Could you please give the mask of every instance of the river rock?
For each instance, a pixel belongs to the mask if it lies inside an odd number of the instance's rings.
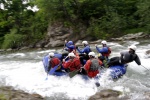
[[[65,26],[61,23],[56,23],[54,24],[49,26],[47,36],[47,40],[46,38],[47,44],[46,43],[45,47],[54,47],[63,46],[64,44],[64,40],[67,39],[70,35],[70,34],[74,33],[73,32],[71,28],[63,27]]]
[[[26,50],[30,48],[26,46],[25,46],[23,47],[21,47],[20,50]]]
[[[30,94],[25,92],[21,90],[16,90],[12,87],[8,86],[4,86],[3,88],[1,85],[0,90],[0,100],[44,100],[44,99],[41,95],[37,94]]]
[[[141,38],[148,37],[148,35],[143,33],[144,32],[140,32],[138,33],[132,34],[128,34],[118,38],[111,38],[111,40],[118,41],[128,40]]]
[[[147,49],[146,54],[150,54],[150,50],[148,50]]]
[[[76,46],[80,46],[83,45],[82,42],[82,40],[78,40],[75,44]]]
[[[146,92],[144,93],[145,99],[146,100],[150,100],[150,92]]]
[[[0,49],[0,52],[4,52],[6,50],[4,49]]]
[[[119,95],[123,94],[119,91],[108,89],[105,90],[101,90],[101,91],[96,93],[96,94],[92,96],[87,100],[119,100],[118,96],[119,98]]]

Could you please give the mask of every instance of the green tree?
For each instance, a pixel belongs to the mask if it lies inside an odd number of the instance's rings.
[[[150,1],[148,0],[139,0],[139,3],[138,1],[137,6],[138,10],[136,11],[136,15],[139,16],[140,21],[139,19],[138,23],[139,27],[144,29],[141,31],[145,31],[144,30],[148,33],[150,33]]]
[[[10,37],[9,36],[10,33],[12,37],[12,30],[16,30],[15,33],[13,31],[13,35],[15,35],[19,37],[13,39],[20,39],[18,38],[22,35],[24,37],[24,41],[25,41],[23,44],[21,43],[22,46],[27,45],[32,43],[36,43],[38,41],[43,38],[43,34],[45,33],[47,27],[45,23],[46,22],[45,20],[43,21],[42,17],[38,17],[42,15],[35,14],[38,12],[33,12],[32,10],[28,10],[27,7],[32,7],[35,5],[31,2],[29,2],[23,3],[26,1],[30,1],[28,0],[2,0],[3,6],[4,4],[4,9],[0,9],[1,10],[0,15],[0,21],[1,19],[0,26],[1,29],[0,34],[0,39],[1,43],[4,43],[2,47],[6,47],[4,46],[6,43],[6,37]],[[8,48],[12,48],[10,44],[9,46],[11,47],[5,46]],[[13,42],[17,44],[18,46],[17,42]],[[19,40],[14,40],[17,41]],[[5,35],[5,39],[4,37]],[[8,43],[10,43],[9,41]],[[29,41],[26,41],[27,40]]]

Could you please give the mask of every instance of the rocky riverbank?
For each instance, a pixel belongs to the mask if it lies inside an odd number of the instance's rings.
[[[4,87],[0,87],[0,100],[45,100],[47,99],[38,94],[30,94],[25,92],[21,90],[16,90],[12,87],[8,86],[2,86]],[[128,96],[120,96],[123,95],[121,91],[113,90],[109,89],[105,89],[100,91],[88,98],[88,100],[130,100],[130,97]],[[145,92],[146,100],[150,100],[147,98],[150,98],[150,94],[149,92]]]
[[[25,92],[21,90],[16,90],[12,87],[8,86],[1,86],[0,89],[0,100],[44,100],[44,99],[41,95],[37,94],[30,94]]]
[[[2,86],[4,87],[0,87],[0,100],[45,100],[47,99],[38,94],[30,94],[25,92],[21,90],[16,90],[12,87],[8,86]],[[123,93],[122,92],[114,90],[106,89],[107,90],[103,90],[99,92],[98,92],[94,95],[88,98],[90,99],[87,100],[105,100],[103,99],[107,100],[105,99],[110,100],[119,100],[119,96]],[[121,99],[125,98],[124,99],[129,97],[124,97]]]
[[[49,28],[48,35],[47,33],[47,38],[46,40],[42,40],[37,43],[37,44],[33,46],[34,45],[31,45],[27,47],[23,47],[15,49],[10,49],[12,48],[8,49],[4,50],[5,49],[0,49],[0,52],[11,51],[21,50],[34,49],[41,49],[52,48],[64,46],[64,41],[70,37],[70,34],[64,34],[62,31],[61,33],[62,29],[63,28],[59,28],[55,30],[53,29],[55,28]],[[106,41],[122,41],[129,40],[144,39],[149,39],[150,37],[150,35],[148,34],[142,33],[144,32],[138,32],[140,33],[128,34],[118,38],[111,38],[108,40]],[[80,35],[82,36],[78,39],[80,40],[75,39],[69,39],[73,41],[74,41],[75,45],[81,45],[83,40],[84,40],[86,40],[91,44],[95,43],[99,43],[103,40],[101,39],[94,41],[90,40],[92,39],[86,38],[86,35]],[[69,29],[68,31],[70,31],[72,33]],[[83,38],[83,39],[82,41],[81,39]],[[66,30],[68,29],[63,29]]]

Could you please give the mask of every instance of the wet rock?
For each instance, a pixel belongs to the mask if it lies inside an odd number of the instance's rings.
[[[73,33],[72,29],[65,27],[64,26],[61,22],[59,23],[60,22],[56,23],[52,25],[49,26],[47,36],[47,40],[46,38],[47,44],[46,43],[45,47],[54,47],[63,46],[64,44],[64,40],[68,38],[68,36],[71,36],[69,35]]]
[[[21,48],[19,49],[21,50],[26,50],[30,48],[26,46]]]
[[[7,52],[14,50],[10,48],[5,51],[9,51]]]
[[[90,42],[90,44],[94,44],[101,43],[102,40],[101,39],[94,41]]]
[[[150,92],[146,92],[144,93],[145,99],[146,100],[150,100]]]
[[[4,49],[0,49],[0,52],[4,52],[5,50]]]
[[[35,44],[35,47],[39,48],[43,48],[46,43],[44,40],[43,40],[39,41],[39,42]]]
[[[0,93],[1,97],[0,100],[44,100],[44,99],[41,95],[37,94],[30,94],[25,92],[21,90],[17,90],[13,89],[13,87],[6,86],[4,87],[0,87]]]
[[[83,44],[82,45],[82,40],[78,40],[75,44],[77,46],[82,46]]]
[[[44,47],[48,48],[49,47],[56,47],[64,45],[64,41],[60,40],[54,40],[56,41],[50,42],[46,45]]]
[[[145,52],[147,53],[145,54],[150,54],[150,50],[149,50]]]
[[[128,34],[118,38],[111,38],[111,40],[118,41],[128,40],[141,38],[148,37],[148,35],[142,32],[138,32],[140,33],[132,34]]]
[[[119,91],[108,89],[104,90],[100,90],[102,91],[96,93],[96,94],[92,96],[87,100],[120,100],[119,97],[119,95],[123,94]]]

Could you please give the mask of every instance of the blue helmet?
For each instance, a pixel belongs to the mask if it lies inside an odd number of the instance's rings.
[[[73,41],[69,41],[67,42],[71,45],[73,45]]]

